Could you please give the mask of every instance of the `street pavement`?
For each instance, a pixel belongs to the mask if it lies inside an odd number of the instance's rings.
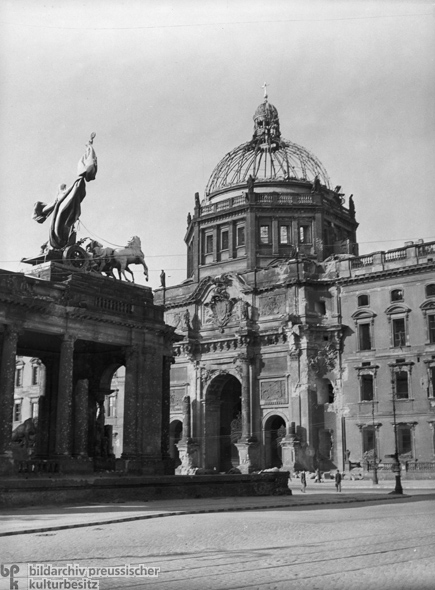
[[[271,509],[275,508],[359,502],[392,500],[390,494],[394,491],[395,481],[381,481],[377,486],[368,480],[356,481],[343,481],[341,494],[336,492],[333,480],[326,480],[319,484],[309,479],[305,494],[301,492],[299,480],[294,479],[288,483],[293,495],[289,496],[266,496],[223,498],[207,498],[138,502],[91,503],[83,505],[53,505],[3,509],[0,512],[0,537],[63,529],[88,527],[97,524],[111,524],[115,522],[125,522],[178,515],[205,512],[223,512],[239,510]],[[435,493],[435,481],[413,481],[402,482],[403,490],[405,495],[414,493],[425,494]]]
[[[28,578],[27,564],[51,564],[58,567],[74,564],[91,569],[85,574],[103,590],[131,590],[154,588],[164,590],[432,590],[435,584],[435,490],[430,486],[405,490],[404,496],[390,494],[392,485],[381,488],[345,486],[339,494],[330,483],[309,485],[306,495],[300,492],[298,482],[292,482],[294,496],[187,500],[109,505],[65,506],[13,510],[2,514],[3,533],[16,533],[0,537],[1,562],[8,565],[15,564],[20,570],[14,580],[20,588],[50,588],[35,585],[35,579]],[[160,568],[157,577],[102,577],[110,570],[96,572],[94,568],[107,568],[123,565]],[[11,588],[9,578],[0,578],[0,590]],[[30,532],[33,523],[43,524],[47,530]],[[15,521],[24,525],[21,533],[13,526]],[[108,515],[113,522],[102,524]],[[68,523],[74,528],[58,529]]]

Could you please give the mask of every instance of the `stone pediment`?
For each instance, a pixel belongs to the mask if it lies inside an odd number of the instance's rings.
[[[372,319],[376,317],[377,314],[371,310],[366,308],[367,309],[363,309],[359,310],[352,314],[352,319],[356,322],[360,320],[368,319]]]
[[[385,314],[389,315],[396,314],[407,314],[411,312],[411,308],[404,304],[398,303],[394,303],[388,307],[385,311]]]
[[[426,301],[422,304],[421,303],[420,307],[423,311],[434,310],[435,310],[435,300],[431,299]]]

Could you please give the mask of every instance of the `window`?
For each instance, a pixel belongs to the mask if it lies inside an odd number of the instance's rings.
[[[32,385],[37,385],[39,381],[39,368],[37,365],[33,365],[32,368]]]
[[[318,313],[322,315],[326,315],[326,305],[325,301],[318,301],[314,302],[314,310]]]
[[[428,315],[428,325],[429,343],[435,343],[435,315]]]
[[[281,225],[280,228],[280,244],[289,244],[290,242],[290,227],[287,225]]]
[[[238,226],[237,229],[237,246],[244,246],[245,244],[245,226]]]
[[[435,361],[433,366],[428,366],[428,396],[429,397],[435,397]]]
[[[361,374],[360,377],[360,397],[361,401],[373,401],[374,397],[374,376],[371,374]]]
[[[109,396],[108,401],[108,408],[107,415],[112,418],[116,417],[116,396]]]
[[[23,367],[17,367],[16,371],[15,382],[15,386],[18,387],[22,387],[23,385]]]
[[[260,243],[263,244],[269,244],[269,234],[270,236],[269,226],[267,225],[261,225],[260,228]]]
[[[299,228],[299,242],[302,244],[307,243],[311,243],[311,226],[309,225],[300,225]]]
[[[213,253],[213,235],[211,234],[207,234],[206,237],[206,253],[209,254],[209,253]]]
[[[410,454],[412,455],[412,431],[411,427],[407,425],[399,424],[397,427],[397,437],[398,451],[399,455]]]
[[[403,301],[403,289],[395,289],[391,291],[391,302]]]
[[[367,306],[369,305],[369,297],[367,294],[363,294],[358,296],[358,307]]]
[[[335,399],[335,394],[334,389],[331,383],[329,383],[328,386],[328,403],[330,404],[334,403]]]
[[[22,411],[22,401],[20,400],[16,401],[15,400],[14,406],[13,417],[14,421],[21,421]]]
[[[426,286],[426,297],[434,297],[435,295],[435,284],[430,284]]]
[[[362,430],[363,440],[363,454],[371,454],[374,452],[375,444],[375,431],[373,426],[367,426]]]
[[[392,320],[392,325],[393,347],[401,347],[406,346],[406,335],[405,322],[405,318],[398,318]]]
[[[408,372],[403,370],[395,372],[396,399],[408,399],[409,395],[408,378]]]
[[[31,416],[29,416],[33,419],[36,419],[38,416],[38,411],[39,407],[38,400],[33,400],[33,398],[30,402],[30,408]]]
[[[229,234],[228,230],[225,230],[221,232],[221,250],[228,250],[229,244]]]
[[[371,328],[370,323],[359,323],[358,328],[359,350],[363,351],[364,350],[371,350]]]

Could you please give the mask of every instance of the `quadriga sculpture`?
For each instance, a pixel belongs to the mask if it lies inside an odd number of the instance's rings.
[[[132,278],[132,282],[134,282],[134,277],[133,273],[129,267],[129,264],[139,264],[143,265],[145,278],[148,282],[148,268],[145,262],[145,258],[141,248],[141,239],[137,236],[133,236],[124,248],[115,248],[105,247],[95,240],[91,240],[86,249],[88,253],[92,255],[94,266],[93,270],[103,273],[114,278],[113,269],[117,269],[119,279],[129,280],[126,275],[126,271],[130,273]]]

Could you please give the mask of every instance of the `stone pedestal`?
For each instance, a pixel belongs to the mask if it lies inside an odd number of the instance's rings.
[[[247,441],[245,442],[240,441],[234,445],[238,448],[239,458],[239,470],[244,474],[248,474],[257,469],[258,463],[258,458],[259,444],[256,442]]]
[[[298,457],[300,447],[300,443],[295,437],[290,435],[283,438],[279,443],[281,447],[282,451],[282,470],[288,471],[291,473],[301,468],[299,464]]]
[[[181,465],[178,470],[181,475],[190,475],[194,474],[196,469],[199,465],[199,444],[195,443],[189,439],[181,439],[176,445],[178,449],[179,453],[179,457],[181,461]]]

